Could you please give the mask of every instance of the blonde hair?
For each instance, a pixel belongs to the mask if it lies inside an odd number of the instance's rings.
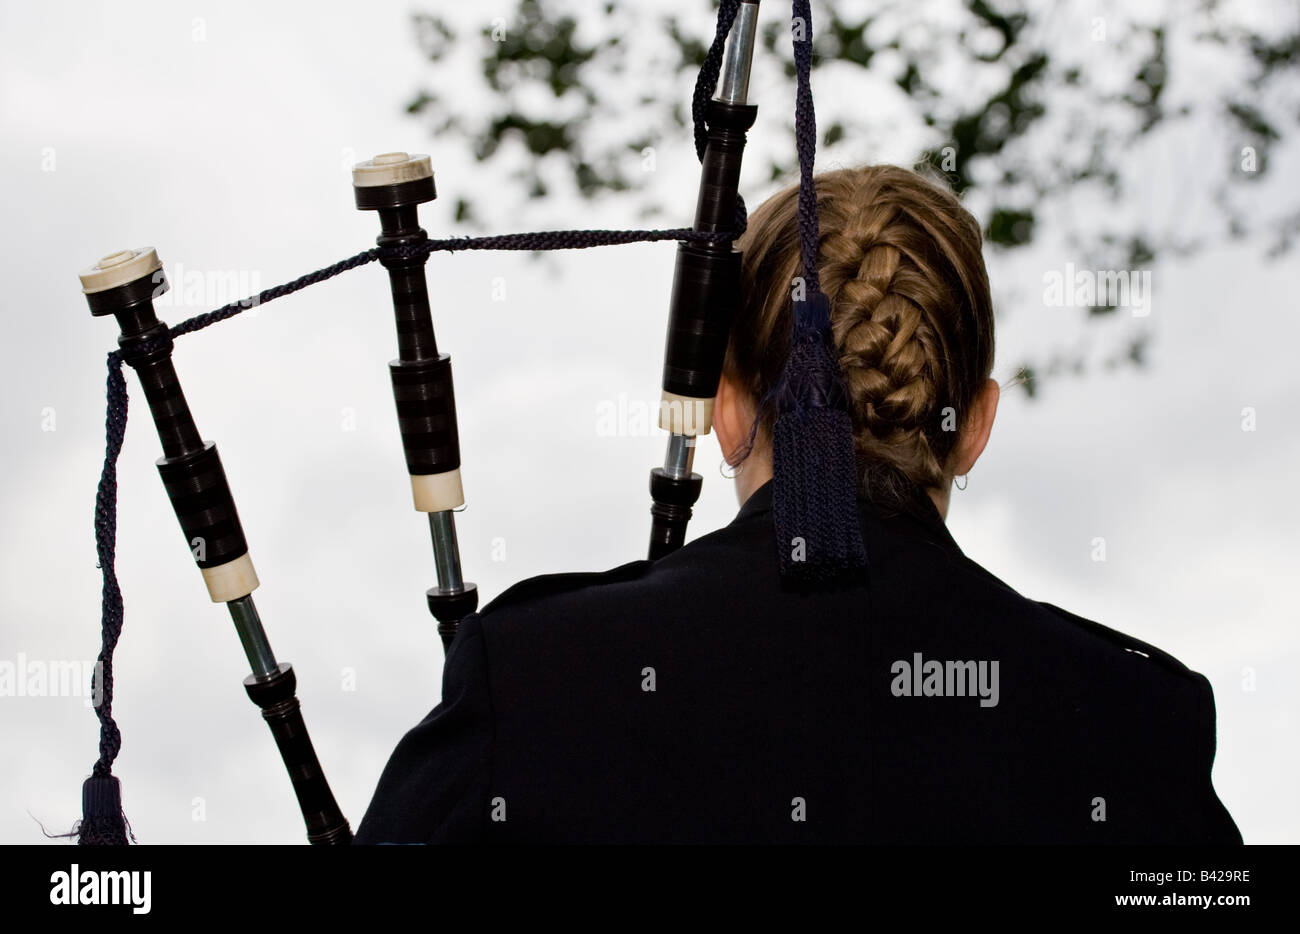
[[[979,388],[992,372],[994,346],[992,309],[979,225],[951,192],[913,172],[895,166],[877,165],[823,172],[814,177],[820,229],[819,266],[822,290],[830,300],[835,348],[849,398],[864,493],[875,501],[905,502],[909,484],[935,488],[951,480],[947,462]],[[756,430],[769,439],[775,414],[769,402],[789,351],[792,285],[801,270],[797,216],[797,184],[772,196],[753,212],[737,246],[744,251],[740,303],[727,352],[725,372],[759,403]]]

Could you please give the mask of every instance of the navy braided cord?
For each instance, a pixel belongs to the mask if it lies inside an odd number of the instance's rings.
[[[819,288],[819,228],[813,167],[816,149],[816,124],[810,80],[813,30],[809,0],[793,0],[792,36],[797,82],[795,117],[796,143],[800,166],[797,219],[802,263],[802,283],[792,281],[791,352],[773,394],[777,412],[773,433],[773,513],[778,561],[783,579],[798,585],[817,585],[865,569],[867,560],[858,511],[858,470],[848,398],[832,340],[830,300]]]

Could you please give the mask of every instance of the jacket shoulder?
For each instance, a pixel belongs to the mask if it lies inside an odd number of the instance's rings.
[[[578,572],[547,574],[525,579],[508,588],[478,611],[480,618],[501,610],[523,605],[538,599],[592,588],[604,584],[621,583],[636,580],[643,576],[654,566],[654,562],[643,558],[602,572]]]
[[[1037,605],[1060,619],[1125,652],[1145,659],[1164,670],[1194,682],[1199,686],[1206,683],[1204,676],[1194,671],[1170,654],[1148,643],[1043,601],[1035,601]]]
[[[1036,601],[1024,596],[980,565],[966,558],[966,567],[976,572],[1013,599],[1045,611],[1057,620],[1068,624],[1077,631],[1122,653],[1147,660],[1159,669],[1191,681],[1199,687],[1210,687],[1206,679],[1173,656],[1155,646],[1086,618],[1045,601]]]

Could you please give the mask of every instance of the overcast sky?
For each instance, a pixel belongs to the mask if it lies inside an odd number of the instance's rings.
[[[352,207],[349,165],[380,151],[431,152],[441,196],[420,215],[434,236],[448,233],[458,191],[494,204],[463,145],[443,145],[401,108],[429,74],[415,46],[405,3],[159,3],[0,6],[0,166],[8,182],[0,258],[7,344],[0,552],[0,661],[93,660],[99,645],[100,586],[91,520],[103,449],[104,353],[115,345],[116,323],[89,316],[76,273],[121,247],[156,246],[176,288],[189,269],[205,287],[228,273],[257,291],[371,246],[377,223]],[[1212,680],[1220,719],[1214,784],[1249,842],[1300,842],[1300,685],[1295,582],[1300,314],[1295,256],[1269,262],[1248,242],[1153,268],[1150,366],[1051,382],[1035,400],[1016,390],[1005,394],[989,449],[954,500],[948,523],[965,552],[1028,597],[1048,601],[1160,646]],[[372,265],[177,342],[175,362],[203,437],[218,441],[262,584],[255,596],[277,657],[294,664],[308,725],[334,791],[355,828],[394,743],[438,701],[442,653],[422,593],[436,581],[426,523],[411,507],[385,364],[396,355],[386,276]],[[488,600],[516,580],[543,572],[606,568],[642,556],[648,531],[647,470],[663,458],[660,432],[607,437],[597,430],[600,405],[655,402],[674,247],[661,243],[567,253],[540,264],[514,254],[436,255],[428,265],[439,343],[454,359],[468,510],[458,517],[465,572]],[[225,608],[209,603],[152,465],[161,452],[133,373],[132,417],[119,467],[118,571],[127,606],[114,709],[125,740],[117,764],[128,816],[141,842],[300,842],[303,826],[273,743],[240,684],[247,667]],[[96,750],[97,722],[81,697],[0,697],[0,841],[33,842],[71,827]],[[1080,327],[1080,310],[1002,301],[996,377]],[[716,443],[706,440],[696,462],[706,481],[691,535],[723,526],[737,509],[732,485],[718,476]],[[663,172],[680,174],[681,203],[662,225],[689,223],[696,171],[686,133],[666,147]],[[996,297],[1040,293],[1043,262],[990,260]],[[642,225],[609,207],[555,203],[547,211],[574,227]],[[204,293],[159,306],[170,324],[211,307]],[[758,170],[744,182],[751,207],[772,190]],[[503,4],[456,11],[463,18],[507,13]],[[1097,536],[1106,538],[1107,561],[1092,560]],[[1254,408],[1256,431],[1241,430],[1245,408]]]

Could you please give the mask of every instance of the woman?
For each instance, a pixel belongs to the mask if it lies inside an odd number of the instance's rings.
[[[1241,843],[1240,834],[1211,787],[1216,718],[1209,682],[1160,650],[1053,607],[1026,599],[963,555],[944,525],[951,485],[973,467],[988,441],[998,401],[993,364],[993,319],[978,225],[951,194],[903,168],[872,166],[817,175],[821,288],[831,301],[834,341],[849,398],[861,477],[861,528],[870,564],[866,573],[814,591],[781,584],[772,522],[772,398],[789,350],[791,285],[800,268],[796,186],[776,194],[753,213],[744,238],[743,296],[715,406],[717,439],[736,474],[740,511],[733,522],[656,562],[636,561],[605,573],[550,575],[522,582],[465,622],[447,659],[442,703],[399,743],[358,832],[358,842],[547,841],[558,842]]]

